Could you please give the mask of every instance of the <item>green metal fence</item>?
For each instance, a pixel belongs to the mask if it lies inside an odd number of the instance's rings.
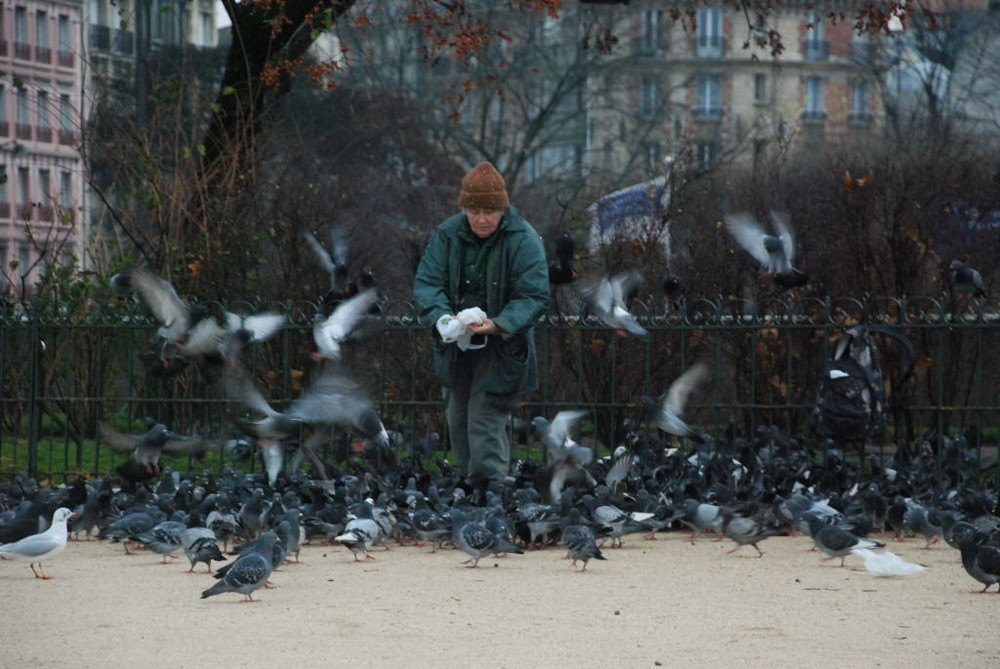
[[[690,302],[668,314],[658,304],[638,309],[649,338],[622,337],[585,315],[549,316],[540,321],[537,334],[540,369],[540,389],[524,398],[515,413],[518,456],[541,457],[538,444],[521,427],[534,415],[550,416],[564,407],[588,409],[583,438],[603,452],[621,443],[626,427],[645,421],[644,399],[655,399],[696,359],[710,363],[712,379],[696,393],[684,416],[697,430],[713,435],[737,433],[752,436],[760,426],[775,426],[810,443],[809,417],[823,367],[834,339],[847,326],[862,321],[896,326],[912,340],[918,355],[915,374],[902,384],[903,355],[892,339],[881,342],[891,409],[885,439],[868,447],[888,454],[897,443],[909,444],[927,433],[964,434],[985,459],[995,458],[1000,419],[1000,314],[986,306],[945,304],[931,300],[827,300],[774,301],[749,310],[740,302],[721,299]],[[21,471],[56,481],[78,473],[105,474],[124,459],[96,445],[97,423],[104,420],[123,431],[141,432],[141,417],[150,416],[178,433],[238,437],[235,421],[244,409],[226,399],[222,380],[227,368],[189,369],[170,377],[149,375],[141,361],[155,329],[141,307],[117,304],[105,306],[35,304],[0,315],[0,478]],[[430,432],[445,433],[439,387],[431,370],[431,333],[417,325],[409,305],[397,305],[369,322],[363,335],[346,349],[343,366],[370,394],[388,428],[400,432],[400,450],[416,449]],[[277,406],[296,397],[315,372],[311,326],[318,307],[307,302],[265,306],[285,312],[289,323],[276,338],[246,350],[243,358],[263,392]],[[231,464],[222,450],[205,459],[170,463],[176,468],[219,468]],[[257,311],[258,305],[229,304],[229,310]]]

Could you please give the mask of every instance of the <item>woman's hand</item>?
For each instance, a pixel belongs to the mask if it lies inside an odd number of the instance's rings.
[[[475,334],[490,335],[499,333],[499,330],[495,323],[491,319],[486,318],[479,324],[472,323],[467,326],[469,330]]]

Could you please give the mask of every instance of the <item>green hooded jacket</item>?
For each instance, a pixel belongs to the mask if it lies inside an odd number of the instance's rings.
[[[500,235],[485,260],[486,304],[483,308],[500,330],[499,335],[491,335],[486,350],[492,357],[487,392],[499,395],[515,395],[533,391],[537,386],[537,363],[534,338],[534,325],[548,309],[549,297],[548,274],[543,243],[537,232],[514,208],[508,208],[494,235]],[[454,314],[461,310],[460,299],[461,263],[464,256],[463,245],[471,244],[467,219],[461,212],[440,223],[428,244],[418,267],[413,291],[420,323],[433,329],[435,371],[445,385],[451,385],[458,353],[457,345],[443,343],[434,327],[441,315]]]

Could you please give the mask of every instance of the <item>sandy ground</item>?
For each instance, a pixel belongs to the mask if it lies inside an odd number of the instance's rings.
[[[632,534],[621,549],[605,549],[606,562],[592,561],[587,573],[574,572],[558,548],[482,560],[477,570],[460,566],[464,553],[410,546],[375,551],[376,561],[356,562],[345,548],[313,545],[303,547],[300,564],[287,565],[272,575],[273,588],[257,591],[258,603],[242,603],[240,595],[229,593],[201,600],[200,592],[215,582],[199,563],[199,574],[183,574],[189,563],[182,557],[166,566],[150,551],[126,556],[120,543],[74,542],[45,568],[52,580],[36,580],[25,563],[0,561],[0,594],[4,607],[0,667],[62,666],[287,667],[375,666],[592,667],[1000,667],[1000,594],[973,594],[981,587],[962,570],[957,551],[941,544],[922,551],[922,541],[889,542],[888,549],[928,570],[910,577],[880,578],[867,573],[860,557],[848,557],[846,569],[812,551],[810,538],[772,537],[761,544],[766,553],[760,560],[750,546],[725,555],[734,544],[707,537],[692,543],[683,532],[670,532],[651,542]]]

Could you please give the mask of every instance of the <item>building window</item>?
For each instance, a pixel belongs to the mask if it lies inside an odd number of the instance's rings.
[[[49,25],[47,12],[41,10],[36,12],[35,19],[36,35],[36,39],[35,43],[37,47],[49,48]]]
[[[646,142],[643,147],[643,152],[647,171],[652,174],[658,174],[661,170],[661,147],[659,142]]]
[[[17,89],[15,105],[16,119],[16,136],[21,139],[32,139],[32,127],[30,122],[27,92],[25,88],[22,87]]]
[[[32,54],[28,29],[28,15],[26,7],[18,6],[15,10],[15,57],[22,59],[30,59]]]
[[[58,58],[58,65],[65,67],[72,67],[74,63],[71,27],[70,19],[68,15],[59,15],[57,20]]]
[[[51,130],[50,115],[49,96],[47,91],[38,91],[37,96],[37,125],[40,130]]]
[[[53,213],[51,186],[51,172],[47,169],[40,169],[38,173],[39,197],[40,202],[39,211],[39,219],[50,223],[53,219]]]
[[[722,114],[721,85],[721,75],[707,74],[696,76],[696,101],[694,115],[698,118],[719,118]]]
[[[210,12],[202,12],[200,15],[202,46],[213,46],[215,41],[214,38],[214,26],[213,17]]]
[[[803,59],[811,61],[827,60],[828,55],[828,43],[825,36],[825,29],[822,15],[817,12],[810,12],[808,17],[803,48]]]
[[[865,124],[870,122],[872,117],[870,110],[870,91],[869,82],[860,80],[851,83],[851,110],[849,116],[849,122],[857,124]]]
[[[0,135],[5,136],[10,136],[10,131],[7,110],[7,99],[6,88],[0,84]]]
[[[696,56],[706,58],[717,58],[723,56],[723,14],[721,8],[699,8],[697,14]]]
[[[641,84],[641,94],[639,114],[641,118],[652,118],[657,114],[661,107],[660,86],[658,79],[651,77],[643,77]]]
[[[754,77],[754,104],[763,104],[767,102],[767,75],[762,73],[757,73]]]
[[[18,180],[17,181],[18,186],[17,199],[18,209],[17,218],[22,219],[26,218],[31,219],[31,205],[30,174],[29,169],[25,167],[19,167],[17,173]]]
[[[702,169],[707,169],[715,165],[719,162],[721,151],[719,143],[715,141],[699,141],[694,144],[695,158],[695,164]]]
[[[662,33],[663,27],[663,10],[646,10],[642,12],[642,29],[640,47],[640,54],[650,56],[662,54],[664,49]]]
[[[7,279],[8,265],[7,267],[8,260],[7,256],[8,250],[6,241],[0,241],[0,295],[4,295],[8,292],[9,284]]]
[[[59,204],[64,210],[68,210],[73,206],[72,177],[72,173],[68,171],[60,171],[60,178]]]
[[[823,86],[824,82],[822,77],[808,77],[805,83],[805,101],[803,115],[803,122],[821,123],[825,120],[826,114],[824,105]]]

